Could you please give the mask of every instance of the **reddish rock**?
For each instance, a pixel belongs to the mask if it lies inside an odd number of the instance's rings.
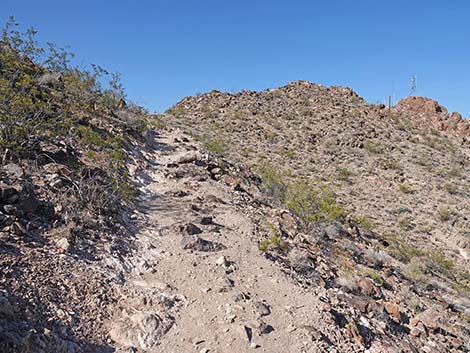
[[[367,278],[360,278],[356,283],[357,286],[361,292],[362,293],[366,295],[377,299],[381,297],[382,294],[379,288],[375,286],[375,285],[372,280],[371,280]]]
[[[457,134],[465,138],[470,138],[470,122],[462,118],[461,114],[455,113],[449,114],[446,108],[442,106],[437,102],[429,98],[412,96],[402,99],[394,108],[395,112],[407,115],[412,119],[411,122],[418,127],[425,128],[433,128],[445,132]]]
[[[392,302],[385,302],[384,305],[384,307],[387,313],[397,322],[401,322],[401,314],[399,308],[399,307],[396,303]]]

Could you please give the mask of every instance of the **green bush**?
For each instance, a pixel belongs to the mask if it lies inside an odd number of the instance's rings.
[[[207,140],[204,144],[205,149],[211,154],[217,157],[219,157],[223,155],[227,150],[227,145],[224,139],[220,137],[216,138]]]
[[[438,208],[437,215],[438,219],[442,222],[445,222],[450,220],[452,212],[449,210],[449,208],[444,207],[439,209]]]
[[[352,175],[352,172],[349,170],[343,167],[338,167],[337,169],[338,179],[342,181],[349,181],[349,179]]]
[[[289,184],[285,203],[288,208],[299,220],[304,229],[309,230],[314,223],[321,221],[329,221],[343,219],[346,213],[343,207],[337,203],[331,190],[327,189],[326,187],[316,186],[311,183],[302,180],[298,180]]]
[[[398,188],[400,192],[407,194],[410,194],[414,192],[414,191],[410,186],[409,184],[403,183],[404,184],[400,184]]]

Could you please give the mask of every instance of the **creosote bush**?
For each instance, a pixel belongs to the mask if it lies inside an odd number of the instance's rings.
[[[267,164],[258,169],[262,180],[262,186],[267,194],[274,198],[287,207],[298,219],[302,228],[307,231],[317,222],[339,220],[344,218],[346,214],[345,209],[337,203],[332,190],[322,185],[317,185],[313,182],[291,177],[286,173],[278,170]]]
[[[119,74],[110,74],[99,66],[80,67],[71,65],[74,55],[67,50],[50,43],[45,47],[39,46],[36,40],[36,32],[32,27],[23,32],[18,31],[19,26],[12,16],[4,27],[0,41],[0,151],[2,155],[6,154],[17,160],[34,161],[41,152],[41,143],[55,144],[58,139],[75,151],[73,156],[69,154],[63,162],[73,171],[62,193],[73,200],[68,206],[82,208],[95,213],[109,213],[120,203],[130,201],[136,194],[126,168],[126,141],[102,126],[109,126],[111,119],[110,110],[123,108],[126,95]],[[142,121],[145,111],[131,103],[126,107]],[[138,133],[143,131],[140,124],[133,124],[132,128]],[[96,171],[90,172],[89,166],[93,166]],[[109,82],[105,85],[106,77],[110,77]]]

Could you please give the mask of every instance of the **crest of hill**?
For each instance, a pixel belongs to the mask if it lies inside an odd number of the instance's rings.
[[[168,111],[168,121],[172,125],[180,127],[202,141],[210,152],[257,170],[262,176],[266,168],[279,172],[283,179],[300,178],[326,184],[332,189],[349,212],[357,217],[368,217],[378,231],[416,241],[424,246],[432,245],[455,253],[454,257],[465,262],[469,257],[469,181],[470,151],[468,122],[456,113],[448,114],[446,109],[431,99],[419,97],[407,97],[391,108],[367,102],[351,89],[339,86],[326,87],[305,81],[296,81],[279,88],[260,91],[244,91],[233,94],[216,91],[184,99]],[[438,212],[445,213],[446,217],[440,217]]]
[[[359,114],[371,119],[385,119],[389,117],[407,120],[406,124],[421,129],[434,129],[442,132],[447,135],[462,137],[465,142],[469,142],[470,134],[470,122],[457,112],[449,114],[446,108],[430,98],[413,96],[404,98],[390,110],[383,104],[376,105],[369,103],[349,87],[335,86],[328,87],[303,80],[291,82],[282,87],[260,91],[247,90],[236,93],[226,93],[215,90],[201,95],[186,97],[169,111],[184,111],[188,106],[201,108],[206,111],[215,105],[221,114],[234,109],[239,111],[246,110],[253,115],[269,112],[280,115],[295,114],[341,114],[353,113],[354,117]]]

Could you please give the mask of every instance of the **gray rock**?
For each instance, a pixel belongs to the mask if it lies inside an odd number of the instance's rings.
[[[193,250],[205,252],[213,252],[223,250],[227,248],[224,245],[216,242],[212,242],[199,237],[195,235],[185,235],[181,241],[181,245],[183,249],[188,250]]]
[[[4,166],[3,165],[2,172],[8,177],[12,179],[19,179],[23,177],[24,173],[23,168],[16,164],[12,163],[11,163]]]
[[[14,310],[13,306],[7,297],[5,293],[0,293],[0,318],[12,318],[14,315]]]
[[[264,322],[260,322],[260,323],[258,327],[258,331],[260,335],[267,334],[268,334],[275,330],[274,329],[272,326]]]
[[[191,235],[201,234],[202,232],[202,230],[194,224],[192,223],[188,223],[180,227],[180,231],[186,234]]]
[[[139,117],[135,114],[129,111],[125,110],[118,110],[112,112],[115,117],[122,122],[128,125],[134,125],[138,123],[139,121]]]
[[[332,239],[347,236],[348,234],[341,225],[337,223],[333,223],[325,228],[323,232],[323,236],[327,238],[331,238]]]
[[[47,73],[38,78],[38,82],[39,86],[46,88],[50,88],[59,89],[63,86],[63,80],[62,75],[61,75],[57,73]]]
[[[262,302],[255,302],[254,305],[258,312],[261,316],[265,316],[270,315],[271,312],[269,306],[266,304]]]
[[[162,316],[156,313],[139,312],[130,315],[126,315],[116,322],[114,324],[109,334],[112,340],[119,344],[120,346],[127,347],[139,348],[143,350],[147,350],[156,345],[161,337],[169,330],[173,323],[173,321],[168,317]]]
[[[3,208],[4,212],[11,215],[15,215],[16,214],[18,210],[16,206],[7,204],[8,205],[4,205]]]

